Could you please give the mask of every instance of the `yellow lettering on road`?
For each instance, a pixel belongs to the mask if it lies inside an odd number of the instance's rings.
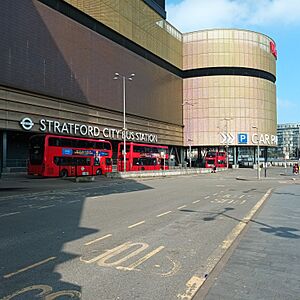
[[[121,265],[121,264],[135,256],[146,250],[149,246],[148,244],[139,242],[140,243],[134,243],[130,241],[116,247],[112,249],[107,250],[103,253],[89,260],[84,260],[81,256],[80,259],[81,261],[89,264],[92,263],[97,262],[98,265],[104,267],[115,267],[116,269],[129,271],[133,270],[140,265],[158,253],[166,247],[160,246],[137,260],[126,267]],[[119,258],[117,261],[112,261],[115,256]],[[126,255],[120,258],[121,255],[124,251]],[[134,250],[130,252],[131,247],[132,248],[136,249]]]
[[[40,292],[33,298],[41,298],[45,300],[52,300],[57,299],[62,296],[68,296],[72,298],[73,299],[81,299],[81,294],[79,291],[73,290],[65,290],[52,293],[53,289],[53,288],[47,285],[32,285],[34,286],[29,286],[15,292],[14,293],[3,298],[0,299],[3,300],[10,300],[20,295],[24,294],[28,292],[34,292],[32,291]]]
[[[138,266],[143,263],[150,258],[165,248],[164,246],[161,246],[157,248],[149,253],[132,264],[127,267],[123,268],[125,267],[117,267],[117,268],[129,270],[133,270],[134,269]]]
[[[129,242],[122,245],[125,245],[120,249],[113,249],[103,257],[97,260],[97,264],[100,266],[110,267],[119,265],[130,258],[137,255],[138,254],[148,248],[149,245],[145,243],[133,243]],[[140,247],[122,258],[114,262],[109,263],[108,260],[121,253],[133,247],[135,246],[139,246]]]

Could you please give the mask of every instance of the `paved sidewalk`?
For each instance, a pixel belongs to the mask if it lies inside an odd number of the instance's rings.
[[[207,300],[215,300],[219,299],[226,300],[239,299],[243,300],[250,299],[283,299],[300,300],[300,189],[300,184],[295,184],[280,188],[274,191],[272,195],[256,218],[251,221],[250,226],[244,235],[223,269],[213,280],[213,284],[205,298]],[[194,297],[194,300],[201,300],[200,293]]]

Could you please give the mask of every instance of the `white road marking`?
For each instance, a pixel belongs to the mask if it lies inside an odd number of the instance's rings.
[[[179,207],[176,209],[181,209],[187,206],[188,205],[184,205]]]
[[[43,206],[37,208],[39,209],[44,209],[56,206],[54,205],[49,205],[47,206]]]
[[[191,202],[195,204],[196,203],[200,202],[200,200],[195,200],[197,201]]]
[[[22,272],[24,272],[28,270],[38,266],[40,265],[48,262],[55,259],[57,257],[50,257],[46,259],[31,265],[27,267],[21,269],[15,272],[4,275],[3,278],[9,278]]]
[[[96,242],[112,236],[112,234],[108,234],[104,236],[91,241],[84,244],[85,246],[90,245]]]
[[[141,222],[136,223],[129,226],[128,225],[129,230],[131,228],[133,228],[142,224],[146,222],[145,221],[141,221]]]
[[[210,196],[207,196],[203,199],[207,199],[211,197]]]
[[[165,212],[156,216],[156,217],[160,217],[168,214],[172,212],[173,211],[169,211]]]
[[[215,193],[213,195],[215,196],[219,193]]]
[[[71,203],[80,202],[81,200],[80,199],[78,200],[69,201],[66,203]]]
[[[240,199],[244,197],[246,195],[242,195],[239,197]]]
[[[19,212],[11,212],[13,213],[8,213],[0,215],[0,218],[3,217],[14,215],[21,213]]]

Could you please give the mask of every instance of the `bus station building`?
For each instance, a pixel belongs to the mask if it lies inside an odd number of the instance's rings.
[[[277,53],[275,41],[266,35],[252,31],[236,29],[213,29],[182,33],[166,21],[165,0],[134,0],[130,1],[110,0],[103,1],[87,0],[1,0],[0,5],[0,161],[2,173],[26,170],[29,138],[34,134],[47,133],[110,140],[116,153],[118,143],[124,139],[123,121],[124,98],[126,102],[126,140],[136,142],[169,146],[171,160],[181,165],[192,154],[195,161],[208,149],[229,149],[235,158],[246,149],[256,149],[257,144],[266,149],[277,145],[276,129],[277,125],[276,100],[276,65]],[[119,73],[119,79],[114,81],[115,73]]]

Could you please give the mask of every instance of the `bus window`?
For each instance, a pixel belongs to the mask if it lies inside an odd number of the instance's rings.
[[[99,157],[95,157],[94,162],[94,166],[99,166],[100,165],[100,161]]]

